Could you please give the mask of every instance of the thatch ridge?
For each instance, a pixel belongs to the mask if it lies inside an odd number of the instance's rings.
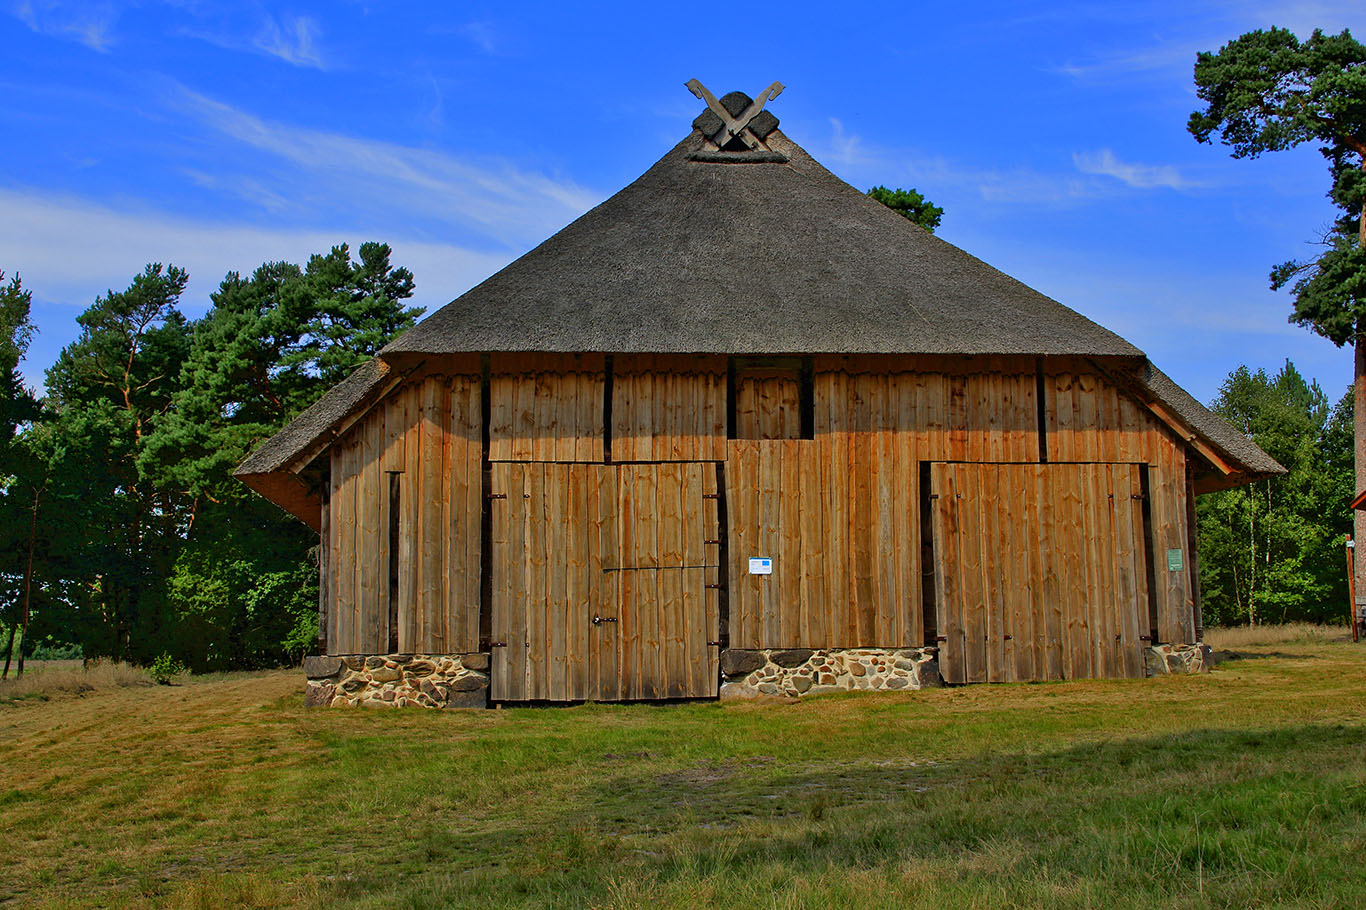
[[[768,141],[789,163],[712,163],[689,159],[704,141],[695,131],[635,182],[386,346],[383,355],[499,351],[779,354],[812,353],[1065,354],[1092,356],[1141,356],[1141,352],[1120,337],[897,215],[829,172],[778,131]]]

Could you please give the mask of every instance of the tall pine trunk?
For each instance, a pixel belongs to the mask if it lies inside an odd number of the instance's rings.
[[[1366,324],[1359,320],[1354,345],[1354,393],[1353,397],[1354,417],[1355,494],[1366,488],[1366,338],[1363,334],[1366,329]],[[1358,599],[1366,595],[1366,555],[1357,549],[1354,561],[1355,587]],[[1366,511],[1354,510],[1354,540],[1358,542],[1366,541]],[[1352,604],[1354,615],[1357,607]],[[1366,217],[1362,223],[1366,227]]]

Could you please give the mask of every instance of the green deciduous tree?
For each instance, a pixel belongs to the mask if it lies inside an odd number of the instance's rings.
[[[879,185],[867,191],[868,196],[900,214],[908,220],[924,228],[931,233],[940,225],[944,210],[928,201],[924,196],[915,189],[905,190],[899,188],[895,190]]]
[[[1337,620],[1347,592],[1343,569],[1342,536],[1349,527],[1352,462],[1352,400],[1349,392],[1334,408],[1317,383],[1308,383],[1289,361],[1274,377],[1242,366],[1229,375],[1211,406],[1286,467],[1287,474],[1235,489],[1202,495],[1197,501],[1200,570],[1204,616],[1212,624]]]
[[[1316,144],[1330,166],[1331,185],[1328,195],[1341,213],[1322,239],[1322,253],[1311,260],[1286,262],[1274,267],[1270,277],[1273,290],[1289,286],[1296,297],[1291,319],[1340,345],[1355,344],[1355,488],[1366,488],[1366,48],[1346,30],[1335,36],[1317,30],[1304,42],[1286,29],[1273,28],[1244,34],[1214,53],[1199,53],[1194,72],[1198,95],[1208,106],[1191,114],[1188,128],[1198,141],[1207,142],[1217,133],[1236,158],[1250,157],[1307,143]],[[1358,590],[1366,590],[1366,559],[1358,564]],[[1366,540],[1366,515],[1356,518],[1356,538]]]

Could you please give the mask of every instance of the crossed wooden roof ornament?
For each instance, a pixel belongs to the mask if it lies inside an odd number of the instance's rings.
[[[783,83],[775,81],[755,99],[751,99],[742,92],[731,92],[718,100],[699,80],[693,79],[684,84],[692,93],[707,104],[707,109],[692,123],[720,150],[736,150],[767,151],[765,139],[778,125],[778,119],[764,109],[766,103],[779,95],[784,89]]]

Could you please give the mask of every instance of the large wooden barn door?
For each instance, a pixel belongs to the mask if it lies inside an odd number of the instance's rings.
[[[1143,676],[1141,617],[1147,612],[1148,594],[1139,466],[1128,464],[989,464],[935,463],[931,469],[930,510],[933,521],[935,597],[941,672],[949,682],[986,682]]]
[[[708,564],[706,540],[716,538],[715,513],[706,507],[705,493],[714,489],[715,465],[695,463],[620,465],[525,463],[492,464],[492,698],[501,701],[622,700],[714,696],[717,690],[717,609],[706,583],[716,567]]]

